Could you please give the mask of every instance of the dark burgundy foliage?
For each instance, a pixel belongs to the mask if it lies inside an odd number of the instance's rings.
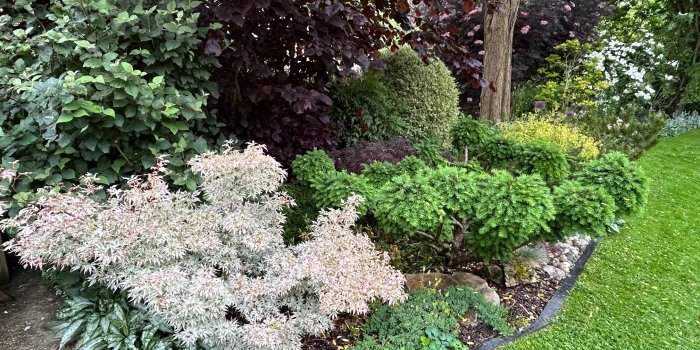
[[[215,105],[220,120],[244,139],[267,144],[271,153],[285,164],[296,154],[315,147],[329,149],[335,144],[333,121],[330,116],[332,101],[327,94],[328,83],[337,77],[348,74],[355,65],[364,69],[377,62],[374,58],[377,51],[396,35],[388,28],[387,23],[373,3],[347,0],[266,0],[226,1],[209,0],[202,3],[202,25],[218,22],[223,25],[220,29],[211,31],[205,45],[205,53],[218,56],[221,66],[217,74],[221,94]]]
[[[426,6],[415,6],[411,13],[419,17],[416,22],[423,31],[409,35],[406,39],[420,53],[433,53],[442,59],[453,72],[461,86],[463,95],[463,104],[467,112],[478,111],[478,105],[481,88],[487,84],[480,77],[483,55],[483,0],[476,4],[470,0],[436,0],[439,5],[432,4],[429,11],[425,11]],[[551,53],[554,47],[568,39],[590,40],[594,34],[594,29],[602,17],[611,13],[612,8],[608,0],[523,0],[515,26],[513,46],[512,75],[514,81],[523,81],[529,79]]]
[[[393,138],[393,139],[381,142],[360,142],[351,147],[340,150],[333,151],[329,154],[334,161],[337,170],[345,170],[357,173],[361,171],[363,164],[367,164],[376,161],[395,163],[399,162],[408,156],[416,154],[416,150],[412,145],[410,141],[404,138]]]

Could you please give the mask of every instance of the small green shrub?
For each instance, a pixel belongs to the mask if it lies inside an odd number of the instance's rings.
[[[342,171],[332,171],[316,177],[311,183],[311,187],[314,191],[312,197],[317,208],[339,208],[347,198],[354,193],[362,196],[367,200],[358,208],[361,214],[366,213],[368,204],[372,201],[374,191],[367,181],[363,176]]]
[[[350,146],[360,141],[382,141],[398,135],[402,135],[405,128],[405,123],[397,113],[389,90],[381,80],[378,72],[370,71],[360,78],[343,80],[335,85],[332,92],[333,98],[333,115],[337,124],[337,130],[340,146]]]
[[[319,176],[336,171],[333,160],[328,155],[325,151],[315,149],[302,155],[298,155],[292,163],[291,165],[293,174],[298,181],[305,185],[309,185]]]
[[[613,152],[605,155],[599,159],[588,162],[583,169],[575,174],[574,178],[585,185],[599,186],[612,196],[615,202],[616,210],[616,215],[626,215],[635,213],[642,209],[646,202],[648,189],[647,180],[642,170],[634,163],[629,160],[623,153],[617,152]]]
[[[485,301],[481,295],[469,289],[452,287],[443,292],[432,290],[423,290],[413,293],[405,303],[394,306],[382,306],[375,311],[363,327],[363,339],[351,350],[409,350],[434,349],[438,350],[455,349],[466,349],[465,345],[460,342],[456,336],[460,321],[470,310],[474,310],[478,318],[502,335],[509,335],[512,331],[506,321],[507,312],[503,307],[491,304]]]
[[[518,172],[526,174],[540,174],[547,183],[555,183],[569,175],[569,162],[563,150],[557,145],[544,142],[534,142],[516,146],[516,165]]]
[[[468,115],[462,115],[457,121],[451,129],[450,133],[454,150],[459,154],[467,147],[470,153],[474,154],[478,153],[478,149],[483,145],[487,144],[492,139],[498,136],[498,130],[479,121]]]
[[[481,199],[475,203],[475,215],[474,220],[477,227],[468,238],[469,247],[477,256],[486,260],[508,260],[515,249],[525,244],[542,232],[550,231],[548,224],[554,217],[555,212],[552,196],[549,189],[539,175],[523,175],[516,177],[505,171],[500,170],[493,172],[491,176],[483,176],[485,183],[479,197]]]
[[[458,159],[464,159],[465,155],[465,147],[467,150],[467,155],[470,161],[476,159],[487,168],[491,168],[506,167],[512,161],[515,154],[515,149],[516,143],[503,137],[497,128],[485,124],[468,116],[462,116],[457,122],[451,130],[453,151],[457,156]]]
[[[361,175],[366,178],[369,183],[373,186],[377,188],[381,187],[386,183],[390,181],[393,177],[401,175],[402,173],[401,169],[394,164],[386,162],[372,162],[364,165],[362,170]]]
[[[599,108],[589,112],[577,121],[587,133],[601,142],[601,149],[605,152],[618,151],[623,152],[633,159],[638,157],[646,150],[655,145],[665,125],[667,117],[664,113],[647,111],[633,105],[629,105],[619,108]]]
[[[415,156],[408,156],[398,163],[396,165],[399,170],[401,174],[406,174],[413,175],[418,173],[422,170],[428,168],[427,164],[422,160]]]
[[[449,163],[445,156],[445,150],[441,141],[438,138],[432,137],[416,143],[415,142],[414,147],[416,150],[416,156],[423,161],[429,166],[433,167],[445,165]]]
[[[580,233],[597,236],[604,236],[607,232],[608,226],[614,222],[616,209],[614,199],[600,187],[584,185],[577,181],[566,181],[554,189],[553,193],[556,216],[554,227],[544,238],[550,241],[557,241],[571,235]]]
[[[447,213],[455,216],[459,219],[473,216],[474,206],[479,194],[478,179],[480,174],[476,173],[471,173],[466,169],[458,167],[449,167],[447,166],[425,171],[424,173],[430,183],[440,195],[443,201],[443,206]]]
[[[390,234],[404,236],[413,236],[417,231],[430,232],[436,232],[447,216],[443,208],[444,200],[439,193],[430,183],[429,178],[422,174],[412,175],[404,174],[393,178],[378,190],[374,203],[373,212],[381,229]]]
[[[409,46],[404,46],[395,52],[386,52],[383,58],[386,65],[381,78],[389,89],[394,103],[400,116],[407,126],[406,135],[413,140],[420,140],[429,136],[437,136],[444,144],[449,144],[449,131],[459,114],[459,90],[448,68],[439,59],[432,59],[427,65]]]

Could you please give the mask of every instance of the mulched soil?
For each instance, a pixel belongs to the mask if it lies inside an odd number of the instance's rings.
[[[42,283],[43,281],[39,272],[33,271],[16,270],[11,272],[11,279],[9,284],[0,287],[3,292],[11,296],[13,300],[0,303],[0,349],[15,350],[54,350],[59,348],[54,335],[49,329],[49,322],[53,319],[57,305],[60,301],[53,291]]]
[[[501,304],[509,310],[508,321],[517,331],[525,328],[537,319],[548,302],[559,287],[560,283],[547,278],[546,273],[538,272],[537,282],[530,284],[524,284],[509,288],[489,283],[496,288],[501,300]],[[303,350],[335,350],[342,349],[356,341],[359,334],[359,329],[364,321],[363,317],[341,316],[337,321],[334,330],[322,336],[303,338]],[[460,324],[459,339],[472,349],[478,349],[482,344],[491,339],[500,335],[482,321],[467,320]],[[468,266],[462,266],[473,272],[481,272],[483,267],[479,263]]]
[[[501,298],[501,304],[509,309],[509,316],[508,320],[510,324],[519,330],[527,327],[537,319],[548,302],[560,286],[560,282],[549,279],[544,272],[538,272],[538,282],[530,284],[524,284],[509,288],[496,286],[498,293]]]
[[[335,326],[332,330],[321,336],[307,336],[302,341],[302,350],[332,350],[343,349],[354,343],[358,340],[359,333],[359,329],[366,319],[366,317],[349,315],[340,315],[335,322]]]

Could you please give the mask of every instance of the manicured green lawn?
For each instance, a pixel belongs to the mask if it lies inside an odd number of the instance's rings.
[[[700,132],[693,132],[682,136],[664,140],[642,157],[639,162],[650,179],[650,195],[646,210],[639,216],[628,220],[628,225],[619,235],[606,238],[592,257],[559,318],[548,328],[505,348],[511,350],[623,349],[628,350],[700,350]]]

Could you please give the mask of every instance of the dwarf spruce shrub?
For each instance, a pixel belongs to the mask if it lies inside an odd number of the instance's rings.
[[[353,194],[360,195],[367,199],[367,201],[372,201],[374,190],[370,185],[366,178],[360,175],[349,173],[345,171],[331,171],[317,175],[311,183],[311,188],[314,190],[312,196],[316,206],[320,208],[330,207],[335,208],[340,207],[345,200],[347,198]],[[367,204],[362,204],[359,208],[362,214],[366,213]]]
[[[498,136],[498,131],[494,128],[482,123],[470,116],[466,115],[461,115],[451,129],[450,133],[453,147],[456,152],[463,152],[466,146],[471,154],[478,155],[482,146],[488,143],[494,138]]]
[[[389,90],[400,117],[406,122],[406,133],[412,140],[419,140],[429,136],[435,136],[441,139],[444,144],[449,143],[449,134],[450,128],[459,115],[459,90],[448,68],[438,59],[432,59],[426,64],[409,46],[404,46],[395,52],[386,52],[383,58],[385,65],[382,78]]]
[[[423,173],[427,177],[429,182],[441,196],[443,202],[443,206],[447,213],[458,218],[464,218],[473,216],[474,207],[476,202],[479,198],[479,183],[481,176],[477,173],[470,172],[466,169],[458,167],[452,167],[446,166],[435,169],[427,170]]]
[[[568,236],[580,233],[597,236],[604,236],[607,232],[608,226],[614,222],[616,209],[613,197],[602,188],[598,186],[584,185],[577,181],[565,181],[554,189],[553,194],[554,205],[556,209],[556,217],[551,231],[544,234],[543,238],[552,241],[558,241]]]
[[[477,226],[468,237],[469,248],[478,256],[487,260],[508,260],[515,249],[527,243],[540,233],[549,231],[549,222],[554,218],[555,210],[551,193],[545,183],[539,175],[523,175],[516,177],[505,171],[499,170],[484,178],[485,183],[479,195],[480,200],[475,203],[475,211],[474,220]]]
[[[318,176],[335,171],[335,166],[333,161],[324,150],[313,150],[301,155],[297,156],[291,165],[293,174],[298,181],[305,185],[310,185]]]
[[[521,144],[516,147],[515,155],[516,167],[519,172],[527,174],[539,174],[547,183],[556,183],[569,175],[569,164],[566,155],[558,145],[542,142],[534,142],[532,143]]]
[[[423,174],[412,175],[404,174],[393,178],[378,190],[373,205],[374,212],[380,227],[388,233],[401,236],[412,236],[418,231],[429,232],[436,232],[446,218],[446,213],[443,208],[444,200],[436,189],[432,186],[428,177]]]
[[[615,202],[617,216],[635,213],[642,209],[646,202],[648,190],[647,179],[642,170],[633,162],[628,159],[626,155],[620,152],[611,152],[598,159],[586,163],[582,170],[573,175],[575,179],[586,185],[599,186],[612,196]]]

